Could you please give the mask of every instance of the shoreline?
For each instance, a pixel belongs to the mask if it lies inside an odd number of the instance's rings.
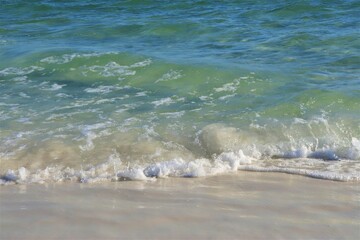
[[[265,173],[241,171],[234,174],[197,178],[178,178],[158,179],[154,181],[131,181],[89,184],[66,183],[60,184],[26,185],[13,185],[0,188],[1,232],[0,239],[76,239],[109,239],[113,238],[132,239],[176,239],[185,238],[208,239],[277,239],[281,238],[302,239],[306,238],[321,239],[357,239],[360,235],[360,206],[359,202],[360,188],[357,183],[347,182],[326,181],[300,176],[278,173]]]

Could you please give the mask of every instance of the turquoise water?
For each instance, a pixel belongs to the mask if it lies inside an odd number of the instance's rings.
[[[239,170],[284,172],[336,180],[360,180],[360,74],[359,1],[228,1],[220,3],[215,1],[144,1],[1,1],[0,10],[0,165],[1,183],[17,182],[82,181],[86,182],[173,176],[204,176]]]

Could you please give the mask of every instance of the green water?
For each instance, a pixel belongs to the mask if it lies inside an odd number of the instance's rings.
[[[116,160],[120,170],[136,169],[146,173],[149,166],[163,163],[178,166],[173,161],[187,165],[205,159],[212,170],[216,168],[220,155],[233,153],[240,162],[239,169],[284,171],[333,179],[359,179],[360,141],[359,16],[359,3],[355,1],[286,1],[280,2],[254,1],[228,1],[224,3],[197,1],[85,1],[77,3],[69,1],[0,1],[0,171],[5,182],[14,179],[27,179],[29,175],[55,167],[63,180],[67,167],[73,170],[87,169]],[[200,174],[176,173],[177,168],[167,175],[179,176]],[[26,168],[26,176],[22,177],[20,169]],[[93,173],[92,177],[100,177],[99,173]],[[80,173],[72,173],[77,179]]]

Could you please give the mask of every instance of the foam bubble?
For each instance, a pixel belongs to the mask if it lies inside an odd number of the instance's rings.
[[[111,52],[106,52],[108,53],[81,53],[65,54],[61,56],[51,56],[41,59],[40,62],[54,64],[63,64],[68,63],[72,61],[77,58],[86,58],[95,57],[108,54],[111,54]]]
[[[352,137],[351,143],[352,145],[347,151],[346,153],[349,159],[360,159],[360,140],[354,137]]]
[[[144,67],[149,65],[153,62],[152,61],[151,59],[146,59],[146,60],[135,63],[131,65],[130,64],[130,68],[135,68]]]
[[[165,118],[178,118],[184,115],[185,113],[185,111],[182,111],[178,112],[173,112],[163,113],[161,114],[167,117]]]
[[[315,178],[327,180],[340,181],[359,181],[360,179],[360,175],[355,173],[356,174],[340,174],[328,171],[311,170],[290,168],[278,167],[273,166],[271,167],[247,166],[243,166],[239,168],[242,170],[260,172],[272,172],[285,173],[289,174],[300,175]]]
[[[311,177],[331,180],[344,181],[360,181],[360,163],[352,161],[339,161],[333,164],[314,159],[295,159],[291,161],[281,161],[275,160],[271,162],[257,160],[246,156],[241,150],[237,152],[224,152],[211,159],[205,158],[200,158],[188,161],[182,158],[174,158],[167,161],[157,162],[152,164],[133,166],[123,166],[122,162],[117,152],[112,153],[105,162],[97,165],[79,169],[57,166],[49,166],[42,170],[31,171],[23,167],[16,170],[8,170],[1,178],[0,184],[23,183],[34,183],[55,182],[74,181],[86,183],[90,183],[107,181],[136,180],[155,180],[155,178],[180,177],[201,177],[229,173],[240,170],[268,172],[277,172],[301,175]]]
[[[44,70],[44,68],[36,66],[29,66],[31,67],[26,67],[22,68],[12,67],[6,68],[2,70],[0,70],[0,76],[16,75],[19,76],[26,75],[31,73],[35,71],[40,71]]]
[[[162,105],[166,105],[166,106],[171,104],[176,102],[170,97],[166,97],[168,98],[163,98],[159,100],[154,101],[151,103],[155,105],[155,107],[158,107]]]
[[[237,151],[239,152],[224,152],[219,155],[216,160],[221,162],[222,163],[228,163],[230,167],[233,171],[237,170],[241,163],[242,164],[250,164],[251,162],[251,158],[245,156],[242,150]]]
[[[139,92],[134,95],[137,97],[143,97],[147,96],[148,91],[147,93],[147,91],[142,91],[144,92]]]
[[[182,75],[181,71],[171,70],[160,77],[157,81],[156,79],[155,83],[157,83],[167,81],[174,80],[178,79],[182,77]]]
[[[66,87],[66,84],[62,84],[62,85],[55,83],[56,84],[52,84],[50,87],[46,88],[43,88],[43,90],[50,91],[56,91],[62,89],[65,85]]]
[[[11,81],[14,81],[22,84],[26,84],[30,82],[30,81],[27,76],[19,76],[11,79],[13,80]]]
[[[233,83],[229,83],[225,84],[221,87],[217,88],[214,88],[215,92],[235,92],[237,90],[237,86],[240,84],[237,82]]]
[[[83,127],[81,131],[84,136],[85,136],[86,142],[84,145],[80,145],[79,148],[83,151],[90,151],[90,150],[94,149],[95,146],[93,141],[97,138],[105,136],[110,134],[107,130],[96,133],[95,130],[102,129],[106,128],[112,125],[112,122],[105,122],[103,123],[99,123],[91,125],[87,125]]]
[[[32,98],[30,96],[23,92],[20,92],[19,95],[20,96],[23,98]]]
[[[156,177],[193,177],[208,176],[242,170],[276,171],[334,180],[349,181],[360,181],[360,142],[358,138],[343,139],[337,144],[332,144],[327,138],[322,142],[321,138],[304,138],[301,134],[307,129],[309,121],[304,120],[298,121],[288,129],[284,127],[281,132],[271,130],[268,125],[261,125],[244,130],[220,124],[211,124],[196,133],[197,139],[175,137],[171,134],[165,135],[161,133],[162,129],[151,121],[147,124],[143,124],[142,119],[134,117],[123,118],[120,126],[111,120],[90,125],[79,126],[77,130],[81,131],[81,135],[74,139],[82,145],[70,146],[59,141],[44,143],[40,146],[28,147],[26,141],[33,132],[20,132],[15,136],[5,139],[1,148],[0,158],[4,159],[10,157],[12,161],[6,161],[7,167],[2,166],[2,184],[14,183],[70,181],[90,182],[126,179],[147,180]],[[116,149],[116,154],[110,158],[115,161],[100,163],[106,156],[112,148]],[[322,134],[332,127],[325,121],[319,121],[320,127],[324,127],[325,131],[315,129]],[[81,162],[73,159],[86,159],[88,164],[101,163],[96,166],[90,165],[80,169]],[[53,119],[65,117],[70,112],[54,115]],[[10,149],[20,149],[21,144],[26,146],[19,152]],[[129,164],[124,166],[120,158]],[[174,116],[161,113],[168,117]],[[300,129],[299,136],[295,133]],[[139,130],[138,124],[142,124]],[[286,137],[287,133],[293,133]],[[9,172],[3,172],[9,168]],[[26,167],[25,170],[19,167]],[[72,125],[69,129],[74,129]]]
[[[112,91],[122,89],[121,87],[113,86],[105,86],[101,85],[103,86],[99,86],[95,88],[86,88],[84,91],[88,93],[97,93],[106,94],[112,92]]]
[[[219,100],[225,100],[229,98],[231,98],[237,95],[235,94],[231,94],[227,95],[219,97]]]
[[[131,76],[136,74],[136,71],[132,70],[127,66],[122,66],[115,62],[110,62],[103,66],[99,65],[94,65],[86,68],[91,72],[97,73],[100,75],[104,77],[115,77],[115,76],[119,77],[119,80],[122,80],[122,77],[127,76]],[[84,74],[88,73],[85,70]]]
[[[146,176],[141,168],[132,168],[130,169],[124,170],[119,172],[117,175],[118,178],[125,180],[149,180],[151,179]]]

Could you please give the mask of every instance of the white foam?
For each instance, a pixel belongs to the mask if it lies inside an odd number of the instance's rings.
[[[142,91],[144,92],[139,92],[134,95],[137,97],[142,97],[147,96],[148,91],[147,93],[147,91]]]
[[[16,119],[16,123],[17,122],[25,124],[33,124],[33,123],[30,118],[26,117],[24,117]]]
[[[352,137],[352,141],[351,142],[352,146],[348,149],[347,153],[346,153],[349,159],[360,159],[360,140],[354,137]]]
[[[309,152],[308,147],[307,149],[304,145],[302,148],[287,152],[285,152],[282,156],[282,157],[287,158],[304,158],[308,156]]]
[[[105,127],[106,128],[112,125],[112,122],[106,122],[102,123],[99,123],[91,125],[87,125],[83,127],[82,127],[81,131],[85,138],[86,143],[84,145],[80,145],[79,148],[83,151],[89,151],[93,149],[94,149],[95,146],[93,141],[97,138],[105,136],[110,135],[110,132],[106,131]],[[105,129],[105,131],[101,131],[96,133],[97,132],[94,131],[100,129]]]
[[[56,83],[54,85],[53,83],[50,87],[46,88],[43,88],[43,90],[50,91],[56,91],[61,89],[65,86],[67,85],[65,84],[61,85]]]
[[[64,93],[59,93],[54,96],[56,96],[60,98],[67,98],[72,96]]]
[[[87,59],[89,58],[96,57],[113,54],[116,54],[116,52],[107,52],[103,53],[78,53],[66,54],[59,56],[50,56],[42,59],[39,61],[43,63],[56,64],[65,64],[70,62],[74,60],[75,59],[83,58]],[[145,60],[138,62],[135,63],[129,66],[131,68],[138,68],[147,66],[151,64],[152,63],[151,59],[145,59]]]
[[[67,109],[78,108],[82,107],[87,106],[94,103],[96,101],[91,99],[89,100],[78,100],[73,102],[69,105],[61,107],[57,107],[50,110],[49,112],[51,112],[55,110],[62,110]]]
[[[233,83],[228,83],[223,85],[223,86],[218,88],[214,88],[215,92],[235,92],[237,89],[237,87],[239,83],[237,82],[231,82]]]
[[[237,151],[239,152],[224,152],[219,155],[216,160],[221,162],[221,163],[225,162],[229,164],[229,165],[233,171],[237,170],[240,165],[243,164],[250,164],[252,161],[253,160],[249,157],[245,156],[242,150]]]
[[[5,113],[5,111],[0,111],[0,120],[4,121],[5,120],[11,119],[13,117],[9,115],[11,114]]]
[[[340,174],[328,171],[311,170],[305,169],[287,168],[271,166],[271,167],[248,166],[242,166],[238,169],[241,170],[260,172],[275,172],[291,174],[300,175],[315,178],[327,180],[340,181],[360,181],[360,174],[356,173],[352,174]]]
[[[87,183],[120,180],[154,180],[154,177],[162,178],[171,177],[199,177],[224,173],[229,172],[236,171],[239,164],[244,160],[244,156],[237,153],[225,153],[217,158],[214,162],[208,159],[198,159],[188,162],[180,158],[176,158],[168,161],[143,166],[127,167],[120,169],[122,165],[121,161],[117,153],[113,153],[106,162],[83,169],[78,170],[70,168],[65,168],[58,166],[54,166],[32,172],[22,167],[17,170],[9,170],[1,178],[0,184],[23,183],[37,183],[52,182],[75,181]]]
[[[177,112],[174,112],[160,113],[165,116],[167,117],[165,118],[178,118],[184,115],[185,113],[185,111],[181,111]]]
[[[219,100],[226,100],[226,99],[234,97],[236,94],[230,94],[228,95],[224,95],[226,96],[219,97]]]
[[[121,87],[113,86],[105,86],[101,85],[103,86],[99,86],[95,88],[86,88],[84,91],[88,93],[99,93],[106,94],[112,92],[112,91],[121,89]]]
[[[130,64],[130,68],[135,68],[144,67],[149,65],[153,62],[152,61],[151,59],[146,59],[146,60],[135,63],[131,65]]]
[[[143,169],[144,175],[149,178],[154,177],[164,178],[169,177],[198,177],[209,176],[226,173],[230,172],[237,171],[240,164],[246,164],[251,162],[250,159],[245,157],[241,151],[235,153],[231,153],[229,152],[221,154],[213,160],[204,158],[197,159],[190,161],[186,161],[181,158],[176,158],[172,160],[157,163],[149,165]]]
[[[124,116],[120,124],[112,120],[101,122],[95,124],[78,126],[82,135],[74,139],[80,142],[80,154],[97,154],[98,148],[108,148],[107,143],[111,144],[122,153],[130,165],[122,166],[119,155],[114,155],[111,159],[118,159],[114,168],[114,162],[106,161],[101,164],[80,169],[49,165],[43,169],[13,169],[4,174],[0,184],[36,182],[77,181],[83,182],[112,181],[122,179],[150,180],[156,177],[193,177],[208,176],[242,170],[283,172],[333,180],[350,181],[360,181],[360,140],[355,137],[346,137],[330,139],[328,134],[334,134],[334,127],[322,118],[314,120],[296,119],[288,126],[284,126],[279,133],[279,128],[273,128],[269,121],[264,124],[255,123],[247,129],[240,129],[219,124],[211,124],[198,131],[194,126],[196,138],[189,141],[189,138],[180,139],[170,134],[162,134],[163,130],[150,120],[146,125],[141,118]],[[33,132],[24,131],[5,139],[0,146],[0,158],[8,157],[9,149],[19,149],[21,141],[28,139]],[[64,114],[76,114],[80,112],[72,111],[68,113],[53,114],[48,120],[68,117]],[[161,116],[173,118],[186,114],[182,111],[173,113],[161,113]],[[110,135],[114,134],[114,128],[119,134],[117,139],[112,141],[102,141],[111,139]],[[118,112],[122,112],[135,106],[123,104]],[[128,137],[123,137],[125,132],[130,130],[139,131]],[[104,155],[93,155],[96,161],[103,159]],[[176,101],[176,96],[172,96],[171,101]],[[273,124],[283,124],[276,122],[274,119]],[[321,135],[326,137],[312,137]],[[15,154],[15,151],[9,153]]]
[[[6,68],[2,70],[0,70],[0,76],[4,76],[13,75],[21,76],[29,74],[35,71],[40,71],[44,70],[44,68],[36,66],[29,66],[31,67],[26,67],[22,68],[12,67]]]
[[[166,106],[171,104],[176,102],[170,97],[166,97],[168,98],[163,98],[159,100],[154,101],[151,103],[155,105],[155,107],[158,107],[162,105],[166,105]]]
[[[157,83],[166,81],[175,80],[181,78],[183,76],[181,72],[182,71],[171,70],[170,71],[162,75],[162,77],[161,77],[157,80],[154,82]]]
[[[87,58],[99,56],[109,54],[111,54],[111,52],[106,52],[108,53],[81,53],[65,54],[61,56],[51,56],[41,59],[40,62],[54,64],[63,64],[68,63],[72,61],[77,58]]]
[[[149,178],[146,176],[141,168],[130,168],[132,169],[123,170],[125,171],[120,171],[117,175],[118,178],[126,180],[149,180],[152,178]]]
[[[23,98],[32,98],[30,96],[23,92],[20,92],[19,95],[20,96]]]
[[[23,167],[16,170],[8,170],[1,178],[0,184],[3,185],[15,183],[34,183],[55,182],[74,181],[86,183],[126,180],[155,180],[155,178],[180,177],[197,177],[210,176],[234,172],[239,170],[269,172],[279,172],[300,175],[317,178],[340,181],[360,181],[360,163],[352,161],[338,161],[334,163],[330,163],[315,159],[295,159],[290,161],[282,160],[264,161],[266,160],[257,160],[247,156],[240,150],[236,152],[224,152],[210,159],[205,158],[201,158],[189,161],[179,157],[166,161],[134,166],[123,166],[119,155],[116,151],[109,156],[108,160],[100,164],[80,169],[66,168],[58,166],[49,166],[42,170],[31,171]]]
[[[122,77],[127,76],[131,76],[136,74],[136,71],[130,69],[129,66],[123,66],[115,62],[110,62],[103,66],[99,65],[95,65],[85,68],[87,69],[91,72],[97,73],[102,76],[105,77],[120,77],[117,79],[122,80]],[[85,72],[82,72],[86,75],[87,74],[86,70]]]
[[[208,96],[201,96],[198,98],[202,101],[212,100],[212,97]]]
[[[344,149],[345,148],[333,148],[329,147],[317,148],[314,151],[312,146],[303,146],[298,149],[293,150],[291,151],[287,151],[282,154],[278,154],[279,157],[286,158],[311,158],[327,160],[337,160],[344,159],[359,160],[360,158],[360,148],[354,145],[353,145],[349,147]],[[357,138],[352,138],[355,139]]]
[[[19,83],[25,84],[27,83],[31,81],[29,81],[27,76],[17,76],[19,77],[12,78],[12,80]]]

